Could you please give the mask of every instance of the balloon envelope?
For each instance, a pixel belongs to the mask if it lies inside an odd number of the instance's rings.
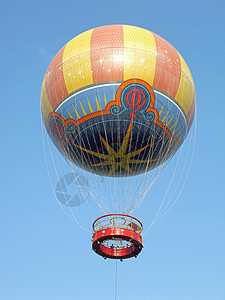
[[[41,109],[44,122],[48,133],[57,148],[69,163],[72,163],[82,169],[94,174],[112,177],[128,177],[143,174],[162,165],[171,158],[185,140],[193,120],[195,109],[195,89],[192,77],[187,65],[182,57],[175,48],[162,38],[154,33],[138,27],[125,25],[110,25],[92,29],[81,34],[69,41],[56,55],[50,64],[43,80],[41,98]]]

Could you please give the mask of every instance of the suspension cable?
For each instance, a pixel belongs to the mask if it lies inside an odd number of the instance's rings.
[[[118,278],[117,273],[118,269],[117,271],[118,268],[117,263],[118,259],[116,259],[116,263],[115,274],[115,300],[117,300],[117,279],[118,281],[117,276]]]

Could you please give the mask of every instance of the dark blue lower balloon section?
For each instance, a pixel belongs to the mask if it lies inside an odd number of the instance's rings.
[[[73,123],[68,123],[67,129],[61,120],[55,116],[51,118],[52,136],[53,140],[60,151],[74,164],[90,172],[96,173],[100,175],[111,176],[128,176],[140,174],[150,170],[164,163],[172,155],[175,145],[175,141],[169,139],[166,133],[156,123],[147,124],[129,120],[112,120],[109,116],[102,120],[102,117],[97,117],[81,124],[78,129]],[[60,128],[61,135],[53,131],[55,127]]]

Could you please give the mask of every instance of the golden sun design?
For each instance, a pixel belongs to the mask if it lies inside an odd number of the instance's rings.
[[[124,169],[129,172],[134,173],[131,169],[130,170],[129,164],[138,164],[147,163],[146,170],[147,172],[148,166],[150,161],[157,161],[158,159],[151,160],[150,157],[148,159],[144,160],[130,159],[140,153],[145,149],[148,147],[151,147],[151,144],[143,147],[135,151],[126,154],[127,149],[130,137],[131,130],[132,126],[132,120],[131,121],[123,141],[117,153],[100,134],[100,137],[104,146],[109,154],[104,154],[92,151],[84,148],[75,144],[73,145],[85,152],[91,154],[96,157],[103,159],[105,161],[99,162],[101,163],[92,164],[91,166],[95,167],[102,166],[110,166],[109,173],[108,171],[108,176],[110,176],[115,173],[118,169],[119,167]]]

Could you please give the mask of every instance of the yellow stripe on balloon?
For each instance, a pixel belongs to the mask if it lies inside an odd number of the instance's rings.
[[[174,115],[173,115],[170,120],[166,123],[167,128],[168,126],[173,119],[174,117]]]
[[[88,97],[87,99],[90,110],[91,113],[93,113],[93,110],[90,103]]]
[[[106,108],[107,104],[106,95],[104,93],[105,106]]]
[[[73,118],[69,111],[67,110],[68,113],[71,119],[73,119]]]
[[[159,117],[160,116],[164,108],[164,105],[163,105],[159,113]]]
[[[45,84],[46,74],[45,76],[42,84],[41,95],[41,110],[43,118],[43,120],[45,124],[45,126],[47,126],[48,116],[53,110],[49,102],[49,101],[46,90]]]
[[[176,128],[172,133],[173,136],[175,133],[176,131],[177,133],[177,131],[180,127],[180,126]]]
[[[186,63],[180,54],[178,53],[180,58],[181,64],[181,76],[179,85],[177,93],[175,97],[175,100],[180,104],[184,111],[187,117],[189,111],[191,107],[192,102],[195,90],[193,79],[191,75],[190,71]]]
[[[172,127],[175,127],[178,121],[178,119],[172,126],[170,129],[169,127],[170,131],[174,128]]]
[[[96,103],[98,111],[100,111],[100,108],[97,96],[95,94],[96,102]]]
[[[163,124],[166,119],[169,113],[169,109],[168,111],[162,120]]]
[[[79,101],[82,111],[85,117],[86,114],[87,116],[87,114],[81,102],[82,101]]]
[[[150,31],[137,27],[127,25],[123,25],[124,37],[124,55],[125,59],[124,64],[124,80],[134,78],[138,78],[146,81],[152,86],[154,78],[156,65],[156,45],[155,40],[153,35]]]
[[[73,104],[73,108],[79,120],[81,118],[79,114],[75,108]]]
[[[68,42],[64,50],[63,55],[63,73],[67,90],[68,90],[68,94],[76,90],[91,84],[93,83],[91,68],[90,51],[90,45],[91,37],[93,29],[79,35]]]

